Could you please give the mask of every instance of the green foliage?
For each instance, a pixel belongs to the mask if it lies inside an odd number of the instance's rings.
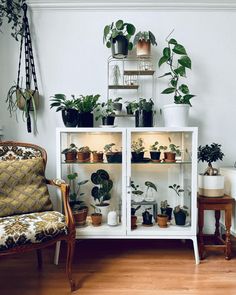
[[[151,188],[157,192],[157,188],[155,184],[149,181],[146,181],[145,184],[146,187],[147,185],[147,191]]]
[[[152,111],[153,109],[154,103],[151,98],[147,101],[148,100],[144,99],[141,98],[138,103],[138,108],[139,110]]]
[[[142,152],[145,152],[145,148],[143,144],[143,140],[142,138],[138,138],[137,141],[132,141],[132,142],[131,146],[132,152],[136,152],[138,154]]]
[[[100,96],[99,94],[95,95],[87,95],[85,96],[81,95],[77,98],[75,99],[75,103],[77,110],[81,113],[87,112],[91,113],[97,108],[99,104],[98,105],[98,100]]]
[[[108,99],[107,102],[105,102],[101,103],[97,109],[98,114],[95,119],[98,120],[98,119],[103,117],[114,116],[115,114],[114,103],[112,99]]]
[[[92,204],[89,205],[94,209],[94,213],[92,214],[101,214],[101,209],[97,207]]]
[[[97,201],[98,205],[105,205],[107,200],[108,201],[109,201],[111,197],[111,193],[110,192],[113,186],[113,182],[110,178],[108,172],[102,169],[100,169],[91,174],[91,180],[96,186],[93,187],[91,193],[91,194],[95,201],[96,203]]]
[[[56,107],[56,112],[64,110],[73,109],[77,109],[77,100],[76,100],[74,95],[71,95],[72,98],[68,100],[64,94],[55,94],[51,100],[50,109],[54,107]]]
[[[176,153],[177,156],[180,156],[181,154],[181,152],[179,148],[181,147],[176,145],[172,143],[171,144],[171,139],[172,138],[168,137],[169,143],[170,141],[169,147],[169,151],[173,153]]]
[[[90,148],[87,146],[82,146],[84,147],[80,147],[78,150],[78,152],[86,153],[91,152]]]
[[[167,201],[168,200],[163,200],[165,201],[161,201],[160,204],[160,208],[165,209],[169,208],[170,206]]]
[[[174,184],[172,185],[170,185],[169,188],[175,191],[178,196],[180,196],[180,193],[184,192],[184,189],[181,188],[180,185]]]
[[[135,34],[136,29],[134,25],[130,23],[124,23],[123,20],[119,20],[114,23],[113,21],[111,25],[107,25],[104,27],[103,38],[103,43],[105,43],[107,47],[107,48],[111,48],[111,44],[114,38],[116,38],[118,35],[123,36],[129,41],[128,48],[130,50],[132,50],[133,46],[133,43],[130,41],[132,36]]]
[[[134,181],[132,179],[131,182],[131,187],[133,190],[132,189],[132,194],[137,195],[142,195],[144,192],[139,189],[139,185],[135,185]]]
[[[106,153],[112,153],[112,147],[116,146],[115,145],[115,143],[109,143],[111,144],[106,144],[104,147],[105,154]]]
[[[136,101],[131,101],[133,102],[126,101],[125,104],[127,105],[127,109],[129,109],[132,114],[137,110],[139,105]]]
[[[11,35],[16,41],[18,41],[18,37],[23,34],[22,33],[22,26],[23,16],[22,5],[27,1],[23,0],[1,0],[0,3],[0,28],[3,24],[5,20],[11,27],[12,32]]]
[[[163,50],[163,54],[158,63],[160,68],[163,64],[167,64],[169,66],[169,70],[159,78],[169,76],[169,87],[162,91],[162,94],[174,94],[174,103],[179,104],[189,104],[191,107],[191,103],[190,101],[195,95],[190,94],[190,91],[187,85],[180,82],[180,78],[186,77],[186,69],[191,69],[192,63],[191,65],[191,60],[188,55],[183,45],[179,44],[176,40],[172,38],[168,40],[167,37],[167,46]]]
[[[61,153],[63,154],[67,154],[69,152],[77,153],[78,151],[78,149],[74,143],[71,143],[69,147],[64,149]]]
[[[141,207],[141,205],[137,206],[136,208],[132,207],[131,208],[131,216],[134,216],[137,210],[139,210]]]
[[[159,142],[157,141],[156,141],[151,145],[150,146],[150,150],[153,151],[157,151],[158,149]]]
[[[209,164],[210,164],[219,160],[223,160],[224,154],[221,150],[221,144],[213,143],[212,144],[203,146],[200,145],[198,148],[198,161],[206,162]]]
[[[187,217],[189,215],[188,210],[187,212],[188,207],[184,205],[184,206],[177,205],[176,208],[175,206],[173,212],[176,213],[181,212],[185,214]]]
[[[139,41],[143,41],[143,40],[147,42],[147,41],[151,41],[150,42],[153,46],[157,46],[156,38],[155,38],[154,34],[150,31],[140,31],[135,35],[134,40],[134,47]]]

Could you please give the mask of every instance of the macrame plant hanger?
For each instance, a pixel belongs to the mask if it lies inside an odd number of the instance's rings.
[[[36,76],[35,65],[33,55],[32,43],[31,38],[29,24],[27,14],[27,4],[23,3],[22,8],[24,13],[22,27],[22,31],[20,47],[19,64],[18,68],[17,83],[16,87],[20,94],[20,79],[21,63],[23,48],[23,44],[24,42],[25,64],[25,74],[26,92],[24,93],[28,93],[31,91],[32,96],[25,95],[24,98],[26,106],[24,107],[26,120],[27,124],[27,130],[30,134],[32,130],[31,125],[31,118],[30,111],[31,107],[34,102],[32,101],[32,97],[34,97],[35,93],[38,92],[37,80]],[[31,88],[31,81],[33,77],[34,87],[34,89]],[[36,122],[36,116],[35,118],[35,124]]]

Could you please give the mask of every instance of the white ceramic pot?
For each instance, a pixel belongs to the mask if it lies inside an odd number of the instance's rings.
[[[102,222],[105,223],[107,222],[107,217],[110,207],[109,205],[105,206],[101,206],[97,205],[95,206],[100,209],[101,212],[100,212],[102,215]]]
[[[167,104],[169,105],[164,105],[162,109],[163,113],[164,121],[164,126],[167,127],[188,127],[189,113],[190,106],[187,104]]]
[[[207,197],[220,197],[224,196],[224,176],[222,175],[208,176],[210,175],[203,175],[199,174],[198,176],[198,180],[199,194],[200,195]]]

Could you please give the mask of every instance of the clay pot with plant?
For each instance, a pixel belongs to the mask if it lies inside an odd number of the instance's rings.
[[[102,164],[103,160],[103,155],[104,155],[103,151],[92,151],[93,161],[94,163],[98,163],[101,162]]]
[[[77,173],[67,174],[67,178],[69,181],[70,190],[69,195],[69,203],[71,207],[74,218],[76,225],[82,226],[86,224],[86,222],[88,211],[88,207],[81,198],[85,194],[81,192],[81,186],[87,184],[88,180],[77,182],[77,187],[76,189],[76,184],[75,182],[78,175]]]
[[[65,155],[65,162],[76,162],[77,160],[77,156],[78,150],[77,146],[73,143],[71,143],[69,147],[64,149],[64,150],[60,153]]]
[[[164,152],[164,161],[167,162],[176,162],[176,156],[180,156],[181,154],[180,150],[180,146],[174,145],[176,144],[171,143],[171,140],[169,136],[169,142],[170,142],[168,151]]]
[[[156,141],[150,146],[150,156],[152,161],[155,162],[159,162],[161,161],[160,157],[161,155],[161,151],[164,151],[168,148],[165,146],[159,146],[158,148],[159,143],[160,142]]]
[[[137,223],[136,225],[137,221],[137,216],[135,215],[137,210],[139,210],[141,207],[141,205],[137,206],[136,208],[132,207],[131,208],[131,228],[132,230],[137,228]]]
[[[113,149],[114,145],[115,147],[115,143],[109,143],[111,144],[106,144],[104,147],[104,151],[106,155],[107,161],[109,163],[122,163],[122,152],[117,149],[114,152]]]
[[[153,46],[157,46],[156,38],[155,38],[154,34],[150,31],[140,31],[135,35],[134,40],[134,46],[136,46],[136,52],[137,56],[144,57],[150,56],[151,54],[151,45]]]
[[[164,214],[157,214],[157,218],[156,221],[159,227],[162,228],[166,228],[168,225],[168,215]]]
[[[139,138],[135,141],[136,140],[132,141],[131,147],[132,161],[133,162],[142,162],[144,158],[144,154],[145,150],[144,143],[142,138]]]
[[[168,216],[168,221],[171,221],[172,217],[172,214],[173,208],[171,208],[167,201],[168,200],[163,200],[165,201],[161,201],[160,204],[161,214],[164,214]]]
[[[94,209],[94,213],[91,214],[92,224],[92,225],[96,227],[96,226],[100,226],[102,223],[102,217],[101,210],[92,204],[89,205]]]
[[[176,225],[180,225],[181,226],[185,225],[186,221],[186,217],[189,215],[187,210],[188,208],[188,207],[184,205],[182,206],[180,205],[176,205],[178,206],[174,207],[173,214],[174,212],[175,221]],[[181,197],[181,193],[185,192],[183,191],[185,190],[181,188],[180,185],[174,184],[172,185],[170,185],[169,188],[173,190],[179,198]]]
[[[78,162],[90,162],[90,158],[91,152],[90,148],[87,146],[82,146],[84,147],[80,147],[78,150]]]

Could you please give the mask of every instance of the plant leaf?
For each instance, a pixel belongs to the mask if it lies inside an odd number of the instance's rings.
[[[121,30],[123,26],[123,21],[122,20],[118,20],[115,25],[118,30]]]
[[[173,49],[173,52],[177,54],[184,55],[186,55],[187,54],[185,49],[184,46],[183,46],[180,44],[176,44]]]
[[[163,50],[163,56],[165,56],[168,60],[170,58],[171,52],[169,47],[165,47]]]
[[[159,67],[169,59],[165,56],[162,56],[159,61],[158,64]]]
[[[172,38],[167,42],[170,44],[177,45],[178,44],[176,40]]]
[[[161,94],[169,94],[175,92],[176,88],[175,87],[172,87],[168,88],[162,91]]]
[[[187,67],[187,68],[191,69],[191,59],[186,55],[184,56],[183,56],[179,59],[178,60],[179,64],[183,66],[183,67]]]
[[[189,89],[187,85],[183,84],[179,86],[179,90],[184,94],[188,94],[189,93]]]

